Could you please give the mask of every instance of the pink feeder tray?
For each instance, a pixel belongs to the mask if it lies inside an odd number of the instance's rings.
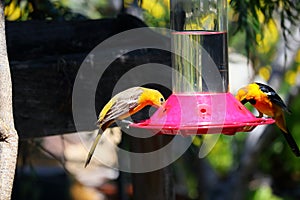
[[[213,134],[220,133],[228,135],[233,135],[237,132],[248,132],[253,130],[257,125],[271,124],[275,122],[272,118],[258,118],[256,117],[230,93],[196,93],[194,94],[173,94],[167,99],[166,103],[155,112],[150,119],[143,121],[143,122],[131,124],[130,126],[136,128],[148,129],[158,134],[165,134],[174,135],[179,134],[184,135],[207,134]]]

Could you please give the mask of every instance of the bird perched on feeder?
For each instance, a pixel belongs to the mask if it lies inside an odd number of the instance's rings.
[[[85,165],[85,167],[88,165],[91,159],[102,133],[113,123],[117,120],[121,120],[126,118],[134,114],[142,109],[146,106],[151,106],[158,107],[162,106],[165,101],[164,97],[159,91],[142,87],[133,87],[119,93],[114,96],[104,107],[101,111],[97,122],[99,129],[97,136],[93,143],[88,155]]]
[[[300,152],[298,146],[287,127],[284,116],[284,112],[291,113],[291,112],[280,97],[270,86],[260,83],[255,82],[248,85],[238,90],[236,97],[243,105],[248,102],[252,104],[256,108],[259,113],[259,117],[263,117],[263,113],[264,114],[273,118],[276,124],[280,129],[285,138],[294,154],[298,157],[300,156]]]

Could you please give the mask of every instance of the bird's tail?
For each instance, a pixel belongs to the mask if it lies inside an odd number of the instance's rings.
[[[101,131],[103,130],[99,129],[96,137],[89,152],[85,163],[85,167],[87,167],[87,166],[90,162],[93,154],[100,139],[102,134],[101,135]]]
[[[110,121],[104,124],[99,126],[99,129],[96,137],[89,152],[85,163],[85,167],[87,167],[87,166],[90,162],[93,154],[100,139],[102,135],[102,131],[103,133],[112,123],[112,121]]]
[[[284,132],[283,130],[281,131],[289,145],[291,149],[298,158],[300,155],[300,151],[298,146],[295,140],[289,131],[288,132]]]
[[[287,142],[294,154],[298,157],[300,156],[300,151],[298,146],[295,140],[292,135],[288,129],[286,125],[285,120],[283,115],[279,115],[281,116],[277,116],[275,120],[276,121],[276,125],[281,129],[281,131],[285,138]]]

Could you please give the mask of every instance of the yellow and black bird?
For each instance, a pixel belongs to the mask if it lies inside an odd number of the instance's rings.
[[[259,117],[263,117],[263,113],[264,114],[273,118],[276,124],[280,129],[294,154],[298,157],[300,156],[300,151],[298,147],[296,142],[292,136],[286,125],[285,117],[284,116],[284,112],[291,113],[291,112],[280,97],[270,86],[260,83],[255,82],[248,85],[238,90],[236,97],[243,105],[248,102],[252,104],[256,108],[259,113]]]
[[[104,107],[101,111],[97,122],[99,129],[98,133],[94,141],[90,150],[86,161],[85,168],[89,163],[101,136],[101,133],[105,131],[109,126],[117,120],[121,120],[126,118],[134,114],[142,109],[146,106],[153,106],[158,107],[162,106],[165,101],[164,97],[159,91],[152,89],[141,87],[132,87],[115,95]]]

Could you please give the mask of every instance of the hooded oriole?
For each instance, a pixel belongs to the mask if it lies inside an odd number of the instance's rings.
[[[96,147],[101,136],[101,132],[104,132],[106,128],[108,128],[111,124],[117,120],[121,120],[132,115],[133,114],[139,111],[143,108],[148,105],[152,106],[159,107],[166,101],[163,96],[159,91],[142,87],[133,87],[119,93],[114,96],[104,107],[101,111],[97,122],[99,129],[97,136],[93,143],[88,155],[85,165],[85,168],[89,164]]]
[[[252,104],[256,108],[259,113],[258,117],[262,117],[264,113],[266,115],[272,117],[275,121],[276,125],[280,128],[291,149],[297,157],[300,156],[300,152],[296,142],[287,128],[284,116],[284,112],[291,113],[283,101],[280,97],[270,86],[260,83],[255,82],[248,85],[238,90],[236,97],[240,102],[244,104],[248,102]]]

